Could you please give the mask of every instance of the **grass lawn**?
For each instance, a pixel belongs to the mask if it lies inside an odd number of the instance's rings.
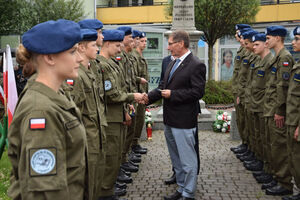
[[[2,156],[1,160],[0,161],[0,200],[8,200],[11,198],[8,198],[7,194],[7,190],[9,186],[9,180],[11,169],[11,165],[7,155],[7,152],[5,151]]]

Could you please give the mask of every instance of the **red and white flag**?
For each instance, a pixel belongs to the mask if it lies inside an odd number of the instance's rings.
[[[34,130],[35,129],[45,129],[46,125],[46,119],[44,118],[33,118],[35,119],[30,119],[30,129]]]
[[[5,105],[4,98],[4,92],[2,86],[0,86],[0,99],[3,105]]]
[[[12,122],[14,112],[18,99],[16,84],[13,66],[13,63],[11,54],[11,50],[9,45],[7,45],[6,49],[6,53],[7,54],[3,55],[5,60],[3,64],[3,80],[5,99],[6,104],[8,119],[8,127],[9,127],[11,122]]]

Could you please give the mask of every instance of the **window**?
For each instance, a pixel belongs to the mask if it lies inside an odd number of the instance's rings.
[[[129,6],[129,0],[118,0],[118,7],[124,7]]]
[[[143,5],[153,5],[153,0],[143,0]]]

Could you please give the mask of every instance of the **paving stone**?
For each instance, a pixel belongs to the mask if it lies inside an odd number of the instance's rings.
[[[210,131],[199,131],[200,165],[200,171],[195,198],[198,200],[269,200],[281,200],[281,197],[275,197],[266,195],[261,189],[261,184],[257,184],[251,173],[244,168],[242,162],[240,162],[230,150],[230,147],[239,145],[240,141],[232,141],[229,134],[217,133]],[[140,164],[139,173],[132,173],[133,183],[128,185],[126,198],[129,200],[162,200],[164,195],[173,193],[176,189],[176,185],[164,185],[164,180],[172,174],[171,165],[163,131],[159,130],[153,132],[153,137],[152,141],[142,141],[141,145],[148,148],[148,154],[142,156],[142,161]]]

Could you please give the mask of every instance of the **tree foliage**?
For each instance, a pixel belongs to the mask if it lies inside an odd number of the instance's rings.
[[[234,34],[235,29],[234,28],[235,25],[241,23],[251,23],[255,21],[255,17],[259,10],[260,0],[195,0],[195,25],[197,29],[204,32],[202,39],[208,44],[209,50],[209,78],[210,80],[212,75],[213,47],[216,41],[223,36],[230,35]],[[171,0],[169,7],[165,10],[169,15],[172,11],[173,5],[173,0]]]
[[[0,13],[1,11],[0,20],[1,21],[0,28],[0,34],[21,34],[37,24],[43,22],[50,20],[65,19],[73,20],[74,21],[78,21],[84,17],[83,4],[83,0],[0,0]]]

